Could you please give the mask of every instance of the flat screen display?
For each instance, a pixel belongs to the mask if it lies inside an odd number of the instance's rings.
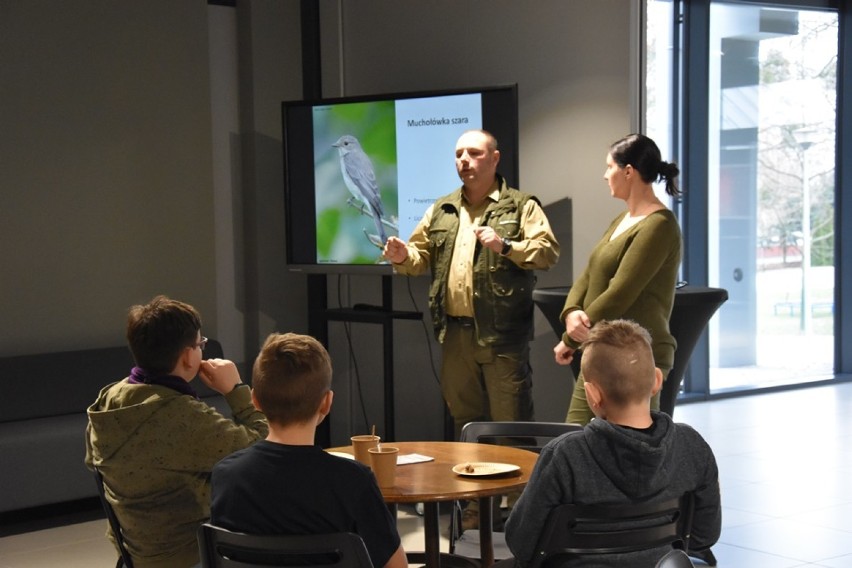
[[[460,186],[454,160],[455,144],[460,135],[467,130],[483,128],[493,133],[498,141],[501,158],[498,170],[512,186],[518,187],[518,156],[517,85],[466,90],[413,93],[288,102],[282,104],[284,150],[287,262],[289,269],[319,272],[391,272],[381,253],[381,245],[391,234],[406,241],[430,204]]]

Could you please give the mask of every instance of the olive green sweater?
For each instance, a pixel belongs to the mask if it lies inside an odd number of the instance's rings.
[[[87,409],[89,420],[86,436],[86,465],[100,468],[104,478],[106,495],[114,509],[136,568],[189,567],[199,562],[196,530],[210,516],[210,477],[213,466],[222,458],[265,437],[268,431],[266,419],[252,404],[248,386],[239,386],[225,396],[234,416],[234,420],[225,417],[204,402],[164,386],[130,383],[125,379],[102,389],[96,402]]]
[[[612,222],[600,241],[592,251],[586,269],[570,289],[561,316],[563,321],[569,312],[580,309],[586,312],[593,324],[599,320],[626,319],[632,320],[646,328],[651,335],[656,366],[665,369],[672,369],[676,342],[669,330],[669,322],[674,300],[675,288],[682,248],[680,228],[674,215],[667,208],[652,213],[612,240],[609,240],[625,213],[619,214]],[[563,333],[563,342],[574,349],[580,345]]]

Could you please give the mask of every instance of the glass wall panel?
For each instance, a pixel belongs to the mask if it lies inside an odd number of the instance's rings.
[[[710,285],[728,289],[729,298],[710,327],[710,392],[751,387],[761,387],[823,379],[833,373],[834,217],[835,110],[836,106],[837,17],[835,13],[713,2],[710,10],[708,203],[710,233],[708,244]]]
[[[729,299],[709,324],[709,393],[791,384],[831,378],[834,372],[835,135],[837,91],[838,15],[834,11],[782,8],[776,3],[710,1],[709,45],[690,45],[690,50],[706,49],[709,93],[706,116],[680,116],[677,93],[685,92],[678,63],[683,55],[678,39],[684,19],[673,12],[684,4],[670,0],[647,0],[645,5],[646,27],[646,132],[665,146],[663,153],[677,158],[677,143],[686,123],[708,120],[709,132],[706,156],[684,148],[691,164],[707,164],[707,187],[683,187],[693,204],[706,202],[708,224],[707,261],[708,285],[728,289]]]

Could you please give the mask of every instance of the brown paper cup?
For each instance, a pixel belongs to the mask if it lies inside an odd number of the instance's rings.
[[[371,463],[371,467],[377,480],[378,487],[391,487],[395,485],[395,475],[397,464],[397,458],[399,451],[399,447],[383,446],[368,448]]]
[[[380,441],[380,437],[375,435],[357,435],[350,438],[353,448],[353,454],[356,460],[368,466],[371,464],[369,455],[367,450],[372,447],[376,447]]]

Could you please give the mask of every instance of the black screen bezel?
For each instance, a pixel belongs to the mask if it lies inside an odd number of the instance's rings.
[[[284,163],[284,187],[286,262],[288,270],[316,273],[371,274],[389,274],[393,271],[389,264],[330,264],[316,262],[316,209],[314,191],[313,127],[312,112],[313,107],[347,103],[383,101],[478,93],[482,95],[482,127],[493,134],[498,141],[501,157],[498,170],[510,186],[519,187],[518,114],[517,84],[511,85],[452,90],[441,90],[282,102],[282,123]],[[452,147],[446,150],[448,160],[452,159]],[[448,187],[446,194],[456,188]],[[408,235],[399,236],[407,240]]]

